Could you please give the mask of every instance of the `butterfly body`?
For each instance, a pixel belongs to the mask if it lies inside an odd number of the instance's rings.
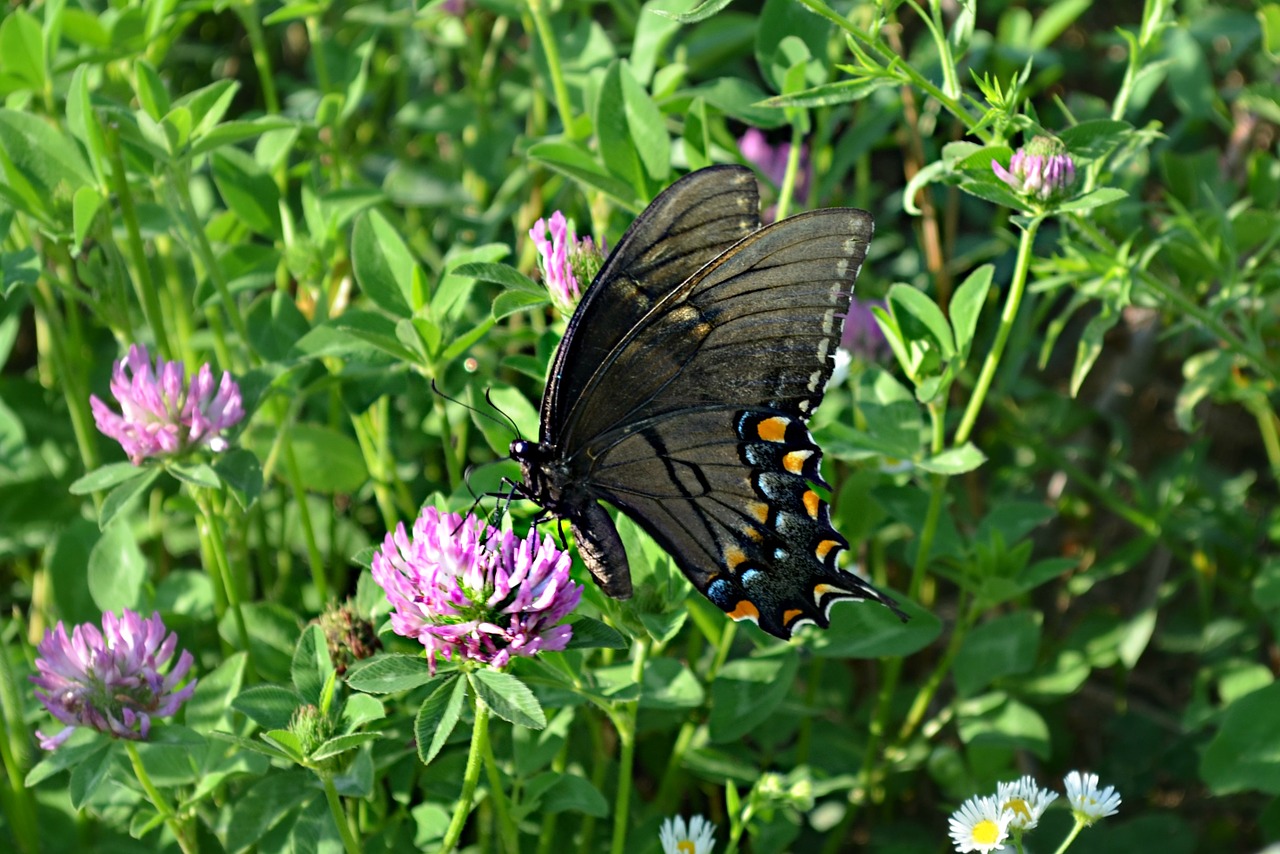
[[[513,441],[510,454],[523,467],[520,493],[570,524],[584,562],[607,594],[622,599],[632,593],[627,557],[614,523],[599,501],[612,504],[638,523],[670,554],[695,587],[735,619],[747,619],[783,639],[806,621],[826,627],[831,603],[843,598],[874,599],[898,610],[890,599],[837,565],[837,555],[849,545],[831,525],[827,504],[812,487],[826,485],[817,469],[821,452],[805,426],[822,399],[851,295],[873,229],[868,213],[846,208],[810,212],[760,228],[754,175],[742,167],[713,167],[689,174],[661,194],[627,231],[584,296],[557,351],[541,408],[540,442]]]

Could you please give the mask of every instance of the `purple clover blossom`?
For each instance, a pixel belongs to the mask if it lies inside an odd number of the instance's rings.
[[[1012,156],[1009,169],[1004,169],[997,160],[992,160],[992,168],[996,175],[1016,192],[1028,197],[1046,201],[1065,193],[1075,181],[1075,164],[1061,143],[1048,137],[1038,136]]]
[[[62,621],[46,633],[39,645],[35,664],[39,673],[29,678],[38,688],[35,696],[66,728],[54,736],[35,733],[43,750],[54,750],[69,738],[77,726],[87,727],[124,739],[147,740],[153,717],[171,717],[194,692],[197,681],[193,679],[175,693],[174,689],[187,674],[194,660],[190,652],[183,650],[175,667],[165,676],[162,671],[172,658],[178,642],[177,633],[168,633],[158,612],[148,620],[125,608],[119,618],[112,612],[103,613],[101,630],[91,622],[75,626],[69,638]]]
[[[394,609],[390,619],[395,633],[418,640],[426,649],[430,669],[434,674],[438,655],[451,660],[453,655],[501,668],[514,656],[532,656],[542,650],[563,650],[572,636],[571,625],[556,625],[579,604],[583,588],[570,579],[571,555],[556,548],[549,533],[540,543],[535,528],[522,540],[511,532],[492,529],[474,515],[463,518],[427,507],[414,522],[411,537],[402,523],[388,535],[372,560],[372,577],[383,588]]]
[[[756,128],[749,128],[738,141],[738,148],[743,158],[754,166],[779,189],[785,180],[786,167],[791,149],[791,143],[783,142],[775,146],[769,143],[764,133]],[[807,146],[802,146],[794,191],[794,197],[801,199],[807,197],[812,175],[812,165],[808,156]],[[773,205],[764,213],[763,220],[772,221],[775,217],[777,206]]]
[[[538,265],[546,285],[558,309],[566,313],[571,313],[583,291],[582,282],[590,282],[600,267],[605,250],[603,241],[598,251],[590,237],[579,239],[562,212],[556,210],[547,221],[540,218],[528,232],[538,251]]]
[[[94,394],[90,402],[96,425],[101,432],[119,442],[135,466],[145,458],[178,454],[192,447],[204,445],[217,453],[229,447],[220,433],[243,420],[244,413],[240,390],[229,373],[224,372],[215,389],[212,367],[203,364],[187,386],[182,361],[169,362],[157,356],[153,366],[146,346],[133,345],[125,358],[114,363],[110,387],[113,395],[120,404],[122,414],[118,414]]]

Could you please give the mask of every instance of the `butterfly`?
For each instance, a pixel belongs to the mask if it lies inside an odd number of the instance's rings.
[[[805,622],[828,627],[831,604],[841,599],[872,599],[906,617],[891,598],[837,565],[837,555],[849,545],[830,523],[829,507],[812,486],[830,488],[818,471],[821,452],[805,424],[824,396],[854,285],[873,231],[871,215],[856,209],[826,209],[803,213],[761,228],[757,183],[749,168],[714,166],[690,173],[662,192],[638,217],[612,251],[577,307],[553,360],[540,411],[540,440],[515,439],[509,450],[524,476],[515,492],[569,523],[584,563],[606,595],[629,598],[632,586],[626,552],[604,500],[632,519],[662,546],[697,589],[734,619],[754,621],[762,630],[784,639]]]

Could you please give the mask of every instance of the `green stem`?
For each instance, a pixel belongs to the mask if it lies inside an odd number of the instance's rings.
[[[626,704],[625,714],[619,716],[618,736],[621,744],[615,805],[611,854],[625,854],[626,841],[634,762],[639,698]],[[646,637],[638,641],[631,676],[634,684],[641,685],[650,647],[650,640]]]
[[[800,121],[792,123],[792,132],[782,185],[780,189],[776,212],[775,221],[780,221],[788,217],[793,198],[799,169],[801,148],[803,140]]]
[[[1085,826],[1084,822],[1076,817],[1074,826],[1071,831],[1056,851],[1055,854],[1063,854],[1073,842],[1080,832]]]
[[[48,329],[46,341],[48,348],[42,348],[53,363],[55,375],[55,385],[60,388],[72,420],[73,433],[86,471],[91,471],[97,468],[101,463],[95,438],[94,423],[88,401],[88,395],[82,388],[81,377],[71,369],[75,363],[67,349],[65,326],[54,295],[46,282],[41,280],[31,292]]]
[[[363,850],[354,836],[340,798],[331,776],[325,774],[320,775],[331,814],[347,854],[359,854]]]
[[[969,129],[971,133],[987,144],[992,138],[991,132],[979,127],[979,118],[966,109],[958,99],[950,97],[901,58],[885,47],[880,41],[858,27],[821,0],[796,0],[802,5],[821,17],[825,18],[847,33],[858,43],[874,52],[875,58],[859,50],[855,52],[863,61],[873,61],[875,76],[893,78],[905,85],[912,85],[934,98]]]
[[[464,773],[463,786],[450,823],[438,854],[448,854],[456,847],[471,811],[489,736],[490,709],[481,698],[475,697],[475,717],[470,748]]]
[[[566,136],[571,140],[579,138],[574,123],[570,96],[565,81],[558,47],[543,0],[528,0],[528,5],[547,63],[556,104]]]
[[[988,353],[954,438],[954,446],[963,445],[969,438],[992,382],[1011,332],[1025,291],[1035,237],[1042,219],[1038,214],[1024,227],[1021,235],[1014,273],[995,339]]]
[[[314,524],[307,501],[307,497],[301,470],[294,453],[291,440],[286,429],[281,433],[281,450],[284,461],[286,474],[294,496],[307,549],[308,563],[322,608],[329,599],[329,586],[325,571],[323,556],[316,541]]]
[[[136,777],[153,805],[173,834],[184,854],[190,854],[199,850],[196,840],[183,825],[168,802],[152,782],[138,752],[136,744],[130,740],[122,740],[129,757]]]
[[[0,736],[0,761],[3,765],[9,786],[9,791],[5,800],[5,811],[12,834],[20,849],[27,854],[36,854],[40,849],[40,833],[33,793],[24,783],[24,773],[31,765],[29,733],[23,722],[21,692],[17,689],[9,656],[0,653],[0,721],[5,727]]]
[[[491,740],[487,739],[484,746],[484,762],[490,788],[490,797],[497,815],[499,833],[504,847],[509,854],[520,854],[519,835],[518,828],[512,817],[508,800],[504,790]]]
[[[184,223],[201,263],[219,295],[219,300],[236,334],[240,337],[243,350],[248,354],[250,364],[256,364],[259,360],[249,344],[250,340],[245,320],[223,274],[204,229],[200,223],[190,191],[190,183],[185,169],[180,169],[176,165],[168,170],[168,186],[174,195]],[[236,364],[223,362],[228,369],[234,369]]]
[[[248,0],[241,6],[234,7],[246,29],[250,43],[267,114],[274,115],[281,111],[268,49],[262,25],[262,20],[256,0]]]
[[[220,521],[213,507],[214,491],[198,488],[193,490],[202,518],[199,534],[209,549],[212,557],[209,567],[214,583],[225,591],[227,603],[232,612],[240,644],[246,654],[247,672],[251,681],[256,681],[256,672],[253,662],[253,652],[241,606],[239,589],[229,570],[225,541]]]
[[[896,736],[894,748],[902,748],[919,726],[933,699],[948,674],[976,615],[968,617],[966,608],[959,611],[963,615],[953,630],[946,650],[917,694]]]
[[[142,237],[136,209],[129,186],[119,138],[119,127],[113,124],[107,126],[104,136],[111,169],[111,182],[126,230],[128,248],[136,275],[133,279],[134,289],[160,354],[169,359],[180,357],[173,349],[168,339],[158,292],[153,279],[151,268]]]
[[[1277,432],[1277,417],[1268,404],[1266,396],[1260,393],[1250,395],[1245,398],[1244,406],[1255,417],[1272,472],[1275,479],[1280,481],[1280,436]]]

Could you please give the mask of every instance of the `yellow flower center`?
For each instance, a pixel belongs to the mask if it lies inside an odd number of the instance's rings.
[[[1031,816],[1029,807],[1024,799],[1020,798],[1013,798],[1003,804],[1003,809],[1011,811],[1015,814],[1015,819],[1029,820]]]
[[[676,850],[682,854],[696,854],[696,848],[694,842],[689,840],[680,840],[676,845]]]
[[[999,841],[1000,833],[1000,827],[998,823],[988,819],[983,819],[974,825],[972,832],[973,839],[976,843],[984,845],[994,845]]]

